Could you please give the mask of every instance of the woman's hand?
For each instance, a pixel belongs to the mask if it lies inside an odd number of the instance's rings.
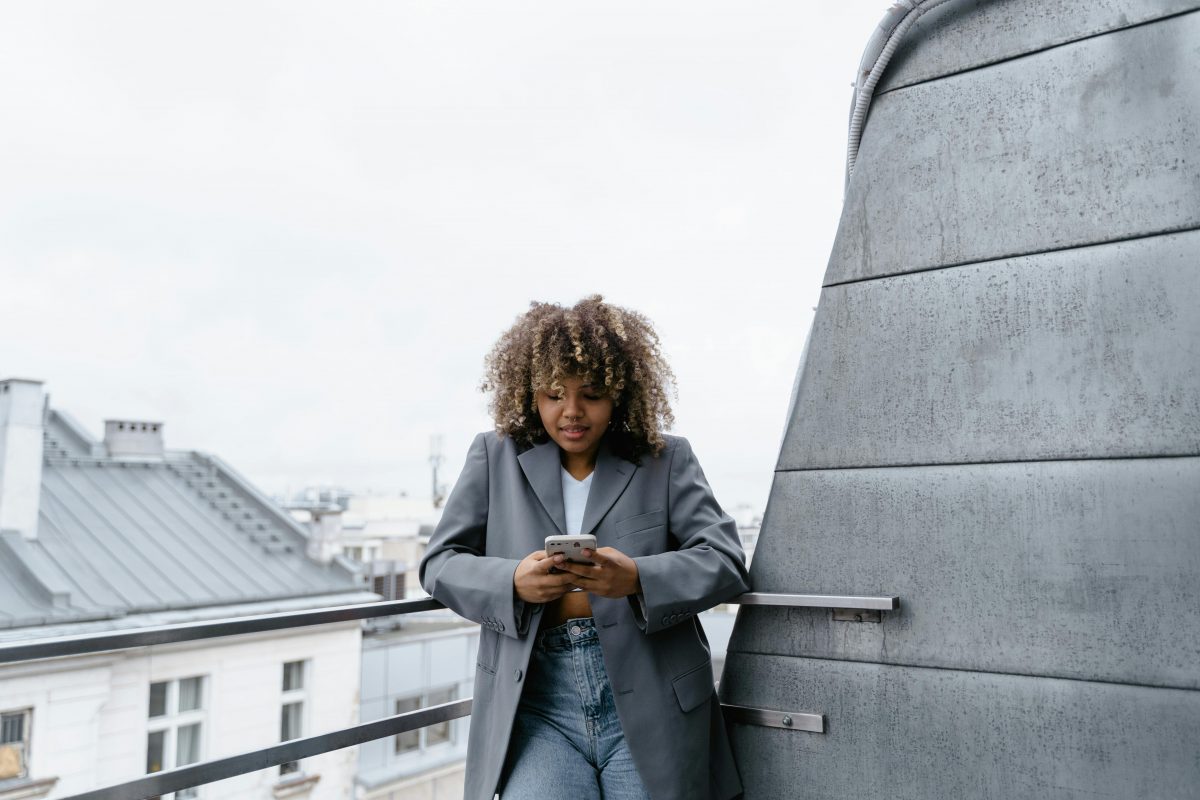
[[[573,575],[561,572],[552,575],[549,570],[557,565],[553,559],[549,558],[543,549],[530,554],[519,563],[515,572],[513,581],[515,590],[519,598],[529,603],[543,603],[555,600],[573,588]]]
[[[561,556],[554,556],[555,566],[566,573],[572,584],[599,596],[611,598],[619,598],[641,592],[641,588],[638,569],[633,559],[613,547],[601,547],[594,551],[585,548],[581,552],[582,556],[592,561],[593,565],[574,563],[563,560]]]

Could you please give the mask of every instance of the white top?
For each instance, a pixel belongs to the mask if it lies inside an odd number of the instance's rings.
[[[581,481],[577,480],[564,468],[560,467],[563,497],[565,510],[566,534],[571,535],[578,535],[581,531],[584,512],[594,471]]]

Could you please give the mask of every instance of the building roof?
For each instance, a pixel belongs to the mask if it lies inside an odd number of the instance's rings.
[[[37,538],[28,541],[15,531],[0,532],[0,630],[125,617],[134,614],[252,604],[289,598],[313,598],[313,605],[329,604],[331,594],[346,603],[348,594],[362,589],[349,568],[338,561],[323,565],[306,556],[307,532],[244,479],[216,457],[198,452],[168,451],[161,458],[113,458],[71,419],[51,409],[46,416]],[[360,601],[374,597],[364,593]]]

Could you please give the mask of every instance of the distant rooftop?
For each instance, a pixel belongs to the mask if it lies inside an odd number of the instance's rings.
[[[307,532],[217,457],[196,452],[163,450],[147,455],[126,449],[116,455],[65,414],[48,408],[44,416],[42,469],[36,536],[29,538],[14,530],[0,531],[0,630],[96,620],[114,620],[135,614],[229,606],[245,607],[266,601],[312,598],[312,605],[327,605],[334,594],[341,603],[372,600],[341,561],[322,564],[306,556]],[[145,434],[161,436],[161,425],[156,424]]]

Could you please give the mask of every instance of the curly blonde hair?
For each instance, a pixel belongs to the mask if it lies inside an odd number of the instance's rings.
[[[675,395],[675,376],[661,352],[658,336],[649,320],[638,312],[607,304],[599,294],[584,298],[570,308],[535,301],[499,339],[485,359],[485,374],[480,389],[491,394],[489,406],[498,435],[511,437],[521,448],[531,446],[549,439],[537,409],[536,391],[563,392],[562,378],[579,376],[591,382],[596,390],[614,399],[612,422],[607,435],[616,453],[636,463],[644,453],[658,455],[665,443],[663,433],[675,422],[667,394]]]

